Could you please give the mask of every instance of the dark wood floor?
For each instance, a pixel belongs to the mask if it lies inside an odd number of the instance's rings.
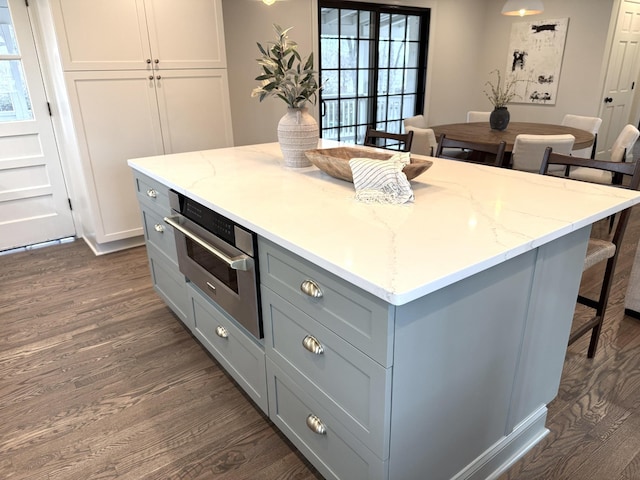
[[[156,479],[320,479],[296,450],[252,404],[152,291],[144,247],[96,258],[82,241],[0,257],[0,478],[37,480]]]
[[[144,247],[96,258],[82,241],[0,257],[0,478],[5,479],[263,479],[320,479],[319,475],[238,388],[157,297],[151,287]],[[640,229],[640,211],[635,211],[625,244],[600,347],[595,360],[586,359],[586,338],[569,347],[558,398],[549,405],[548,427],[552,431],[500,480],[533,479],[640,480],[640,322],[623,315],[623,296]],[[593,287],[597,269],[583,280],[583,292]],[[578,311],[576,322],[585,316]]]

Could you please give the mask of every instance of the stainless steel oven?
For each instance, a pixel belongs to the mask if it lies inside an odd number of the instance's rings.
[[[263,337],[259,298],[257,254],[257,238],[256,234],[240,226],[231,220],[182,194],[171,190],[169,196],[173,215],[164,218],[165,222],[174,228],[180,271],[248,331],[258,338]]]

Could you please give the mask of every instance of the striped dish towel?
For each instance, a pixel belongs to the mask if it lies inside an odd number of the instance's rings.
[[[349,162],[353,177],[353,181],[356,192],[356,199],[365,203],[403,204],[414,199],[414,195],[409,182],[402,170],[404,166],[410,162],[410,152],[395,153],[389,160],[380,160],[365,158],[352,158]]]

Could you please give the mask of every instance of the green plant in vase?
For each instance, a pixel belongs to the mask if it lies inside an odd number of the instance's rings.
[[[252,90],[252,97],[258,97],[261,102],[268,97],[275,97],[284,101],[289,109],[278,123],[278,139],[286,167],[305,167],[311,164],[304,152],[318,147],[319,131],[317,122],[306,107],[307,102],[316,103],[319,86],[313,66],[313,52],[304,61],[298,50],[298,45],[287,36],[292,27],[286,29],[274,24],[277,40],[264,46],[257,42],[261,57],[256,60],[261,68],[261,74],[255,78],[261,84]]]

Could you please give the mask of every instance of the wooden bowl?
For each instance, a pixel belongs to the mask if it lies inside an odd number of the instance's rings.
[[[393,153],[384,152],[374,149],[363,147],[339,147],[335,148],[309,150],[304,153],[312,163],[314,165],[322,171],[333,177],[347,181],[353,182],[352,172],[348,161],[353,158],[370,158],[380,160],[387,160],[393,156]],[[427,160],[417,159],[412,157],[409,164],[402,169],[408,180],[412,179],[423,173],[432,166],[433,162]]]

